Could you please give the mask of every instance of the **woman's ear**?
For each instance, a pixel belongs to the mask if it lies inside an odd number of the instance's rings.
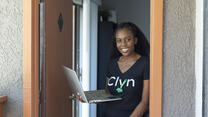
[[[135,40],[134,42],[135,46],[138,42],[138,38],[136,37],[133,39]]]

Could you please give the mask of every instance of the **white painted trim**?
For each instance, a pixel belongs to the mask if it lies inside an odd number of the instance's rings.
[[[82,63],[83,53],[82,55],[83,51],[82,53],[83,47],[82,48],[83,42],[83,9],[84,8],[80,7],[80,59],[79,57],[80,61],[79,59],[80,63],[79,62],[80,66],[80,71],[79,72],[81,73],[80,76],[80,81],[82,82]],[[77,107],[78,111],[77,109],[78,113],[78,117],[82,117],[82,104],[83,103],[79,102],[79,106]]]
[[[90,28],[91,26],[90,31],[90,40],[91,44],[90,48],[91,50],[90,54],[92,55],[90,55],[91,59],[90,57],[91,62],[90,67],[91,76],[90,81],[90,90],[96,90],[97,88],[97,60],[98,44],[98,32],[97,34],[98,30],[98,7],[95,3],[91,2],[91,9],[90,13],[91,11],[90,17],[91,15]]]
[[[90,59],[90,0],[83,0],[83,38],[82,43],[83,41],[82,50],[82,56],[83,54],[82,59],[82,85],[84,90],[86,91],[90,89]],[[87,103],[82,103],[81,108],[82,108],[81,110],[80,117],[82,116],[87,117],[89,117],[89,104]]]
[[[202,117],[202,100],[203,82],[203,51],[204,33],[204,25],[204,0],[196,0],[196,15],[195,34],[195,68],[196,86],[195,103],[195,117]]]
[[[81,31],[83,35],[81,40],[82,44],[81,48],[82,48],[81,56],[82,65],[81,70],[82,68],[82,80],[81,78],[82,85],[84,90],[96,90],[97,88],[97,44],[98,38],[97,40],[98,24],[98,2],[99,0],[95,2],[96,1],[88,0],[83,0],[83,19],[82,17],[83,24],[82,31]],[[80,103],[79,117],[96,117],[97,109],[95,104],[86,104]]]
[[[90,36],[91,44],[90,48],[91,46],[90,55],[91,53],[90,58],[91,56],[90,61],[91,59],[90,67],[90,71],[91,75],[90,80],[90,90],[96,90],[97,88],[97,58],[98,54],[97,56],[98,46],[98,34],[97,36],[98,28],[98,5],[96,3],[92,2],[91,2],[90,11],[90,18],[91,16],[90,25]],[[97,113],[97,108],[96,104],[90,104],[90,117],[96,117]]]

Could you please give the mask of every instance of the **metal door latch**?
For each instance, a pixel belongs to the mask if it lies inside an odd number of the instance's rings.
[[[75,94],[71,94],[73,95],[69,96],[69,99],[74,100],[76,100],[76,95]]]

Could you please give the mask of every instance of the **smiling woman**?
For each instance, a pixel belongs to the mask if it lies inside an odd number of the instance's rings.
[[[71,27],[72,11],[72,1],[70,0],[62,1],[58,0],[50,1],[46,0],[43,2],[47,3],[48,7],[46,8],[47,16],[51,16],[50,21],[46,22],[48,26],[55,26],[52,28],[46,27],[46,31],[53,30],[53,32],[48,32],[47,38],[51,37],[50,38],[50,42],[47,43],[47,49],[50,50],[48,58],[52,59],[47,61],[51,66],[46,68],[50,68],[48,76],[51,82],[48,85],[49,91],[46,93],[51,95],[47,97],[48,108],[47,107],[48,116],[52,117],[61,114],[62,117],[72,114],[71,107],[71,101],[70,103],[66,95],[70,95],[65,92],[64,93],[65,96],[61,96],[65,90],[66,86],[60,84],[65,81],[60,79],[59,78],[60,82],[55,79],[61,77],[61,74],[58,73],[60,76],[54,76],[53,73],[60,72],[58,68],[59,64],[66,64],[71,67],[72,63],[72,59],[66,53],[71,54],[73,49],[69,48],[68,44],[72,44],[72,31]],[[23,117],[38,117],[39,103],[38,99],[39,95],[39,83],[38,85],[39,77],[38,79],[39,73],[39,61],[38,63],[39,57],[38,33],[39,17],[38,0],[23,0],[23,46],[24,44],[23,51],[23,91],[24,95],[23,100]],[[150,79],[151,77],[150,86],[150,117],[161,117],[161,99],[162,63],[162,15],[163,1],[159,0],[156,2],[153,0],[151,0],[151,18],[150,43],[151,47],[150,58]],[[63,18],[63,28],[62,32],[59,32],[57,20],[61,10]],[[69,58],[63,63],[60,61],[64,58]],[[61,89],[55,89],[52,91],[49,90],[59,87]],[[59,7],[54,8],[53,5],[58,5]],[[62,41],[69,39],[66,43]],[[57,105],[62,106],[57,109]],[[56,61],[52,61],[53,57]],[[56,50],[52,51],[54,47]],[[57,49],[63,50],[61,52]],[[63,111],[65,110],[71,110],[69,111]],[[65,53],[60,53],[62,52],[67,52]],[[66,104],[68,106],[63,106]],[[69,4],[65,4],[69,2]],[[49,34],[55,35],[53,36]],[[66,23],[69,22],[69,24]],[[67,57],[64,56],[67,55]]]
[[[111,117],[128,117],[126,116],[135,117],[148,117],[149,93],[149,45],[147,40],[143,33],[139,29],[135,24],[128,22],[124,23],[118,24],[115,34],[115,38],[113,42],[112,54],[111,61],[108,67],[107,73],[106,78],[107,76],[107,80],[106,91],[114,95],[121,96],[124,100],[106,104],[107,108],[105,113],[104,111],[104,116]],[[112,78],[114,78],[117,77],[114,83],[116,85],[112,85]],[[129,85],[129,81],[133,81],[133,85]],[[119,78],[119,83],[117,82]],[[109,86],[109,81],[111,83]]]

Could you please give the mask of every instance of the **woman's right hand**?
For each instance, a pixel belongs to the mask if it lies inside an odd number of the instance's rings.
[[[79,93],[77,93],[76,98],[78,100],[84,103],[85,103],[85,102]]]

